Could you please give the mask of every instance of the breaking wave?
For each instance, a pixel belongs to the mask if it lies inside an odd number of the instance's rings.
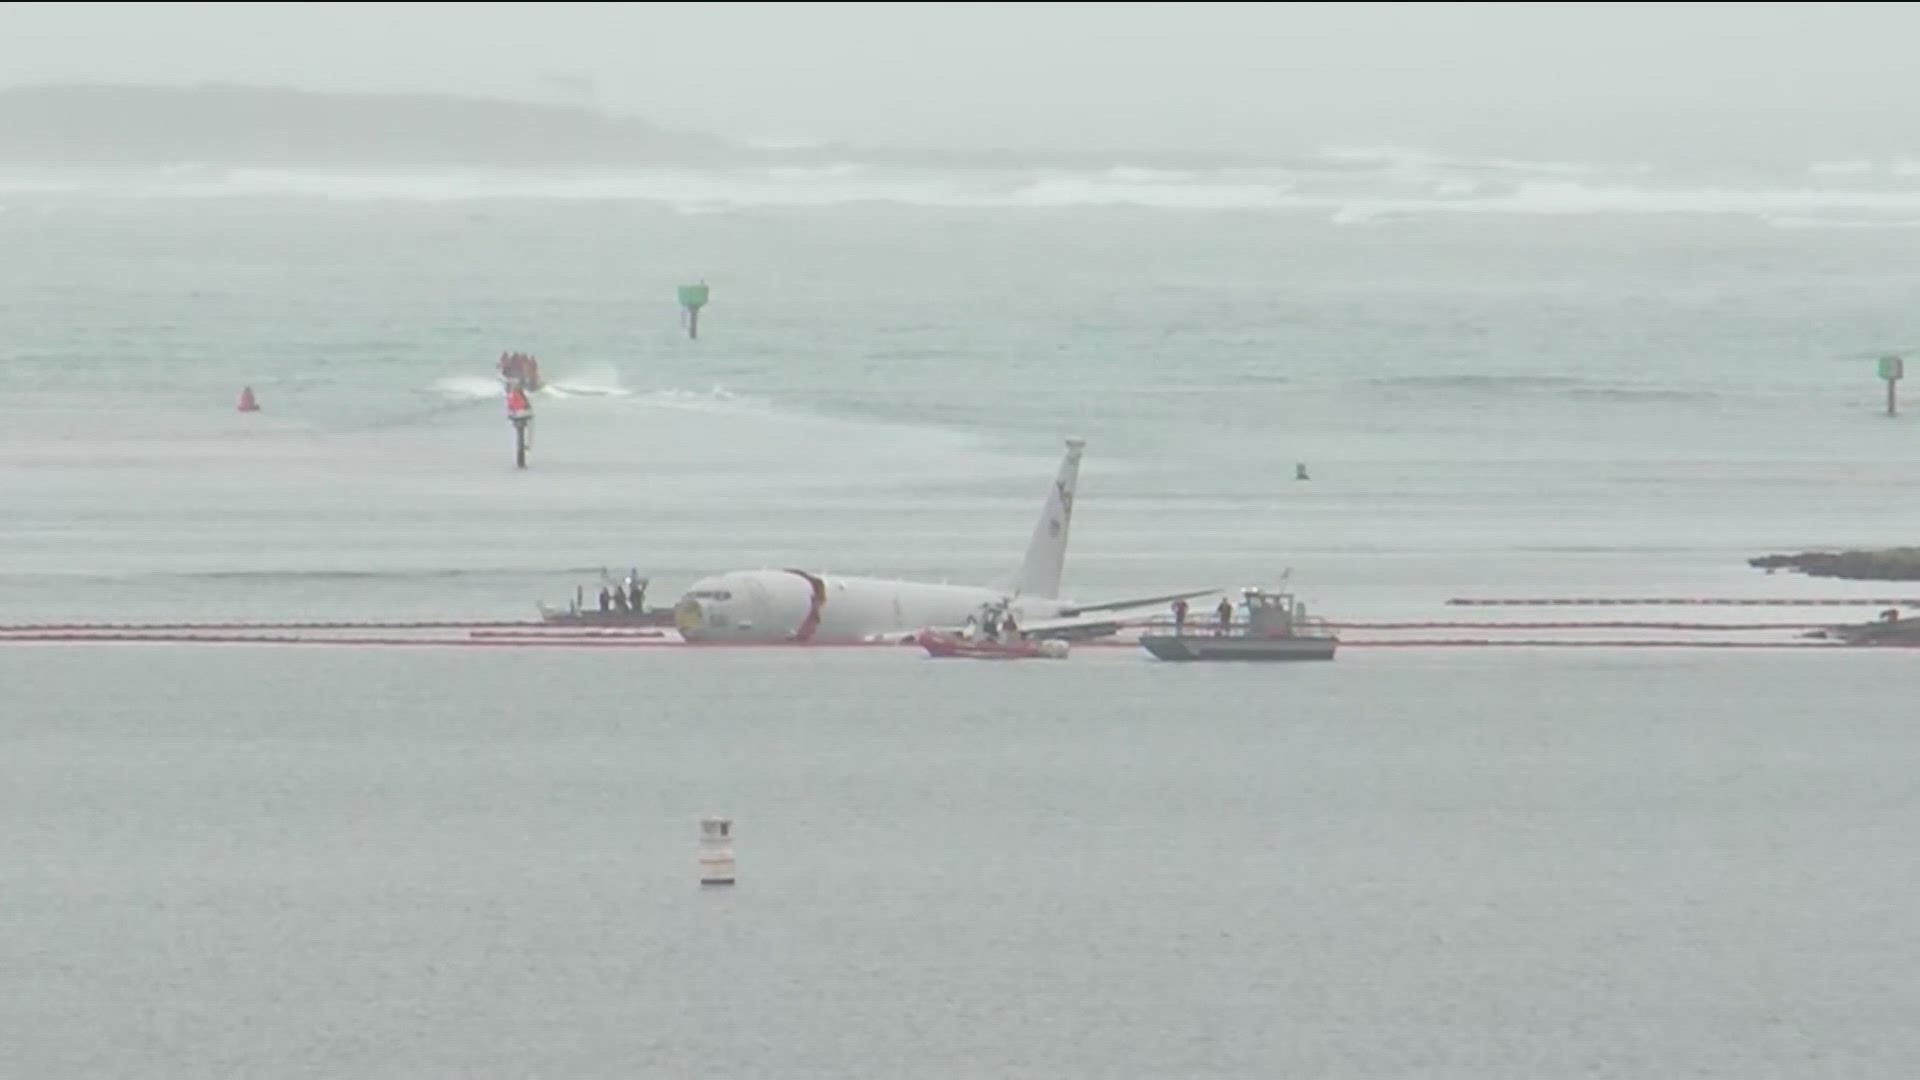
[[[1387,147],[1341,147],[1322,150],[1308,156],[1307,161],[1313,166],[1338,168],[1344,170],[1371,170],[1422,175],[1444,172],[1493,173],[1528,175],[1573,176],[1588,175],[1600,170],[1601,166],[1572,163],[1532,161],[1516,159],[1455,156],[1418,149]],[[1651,166],[1633,166],[1634,171],[1649,171]]]
[[[439,380],[436,385],[444,397],[458,401],[491,399],[501,397],[503,392],[501,383],[497,380],[476,376],[456,376]]]
[[[1531,180],[1491,189],[1487,186],[1459,198],[1381,198],[1345,201],[1333,209],[1330,220],[1337,225],[1375,225],[1413,218],[1465,214],[1551,217],[1596,216],[1744,216],[1774,227],[1903,227],[1920,215],[1920,188],[1793,188],[1713,186],[1654,186],[1568,181]]]
[[[535,396],[557,399],[582,398],[617,398],[636,405],[692,411],[719,412],[770,412],[773,406],[767,399],[735,393],[720,386],[699,390],[669,388],[649,391],[637,391],[623,387],[610,367],[597,376],[558,377]],[[499,381],[479,376],[455,376],[438,380],[435,385],[443,397],[455,402],[490,401],[503,397]]]
[[[631,402],[651,407],[701,412],[750,413],[769,413],[775,411],[772,402],[762,397],[735,393],[717,386],[702,391],[678,389],[665,389],[631,395]]]
[[[335,201],[469,202],[506,200],[653,202],[687,216],[750,210],[876,206],[1023,211],[1121,208],[1282,213],[1316,216],[1338,226],[1375,226],[1438,216],[1743,215],[1777,227],[1907,227],[1920,218],[1920,162],[1904,160],[1816,162],[1797,175],[1706,178],[1658,174],[1647,167],[1462,157],[1410,149],[1331,149],[1285,165],[1225,168],[1061,168],[896,166],[843,162],[813,166],[686,170],[667,169],[595,174],[357,172],[205,167],[62,179],[0,176],[0,198],[235,199],[290,198]]]
[[[633,393],[624,386],[618,369],[611,363],[588,363],[576,369],[570,367],[566,370],[555,372],[541,392],[549,397],[628,397]]]

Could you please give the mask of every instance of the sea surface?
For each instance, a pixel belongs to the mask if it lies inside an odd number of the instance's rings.
[[[1898,1076],[1913,1071],[1920,752],[1905,655],[1694,650],[1348,649],[1332,665],[1177,668],[1119,649],[1038,665],[935,664],[911,650],[587,651],[7,644],[0,656],[0,1076],[1665,1077]],[[1066,578],[1076,599],[1288,581],[1321,614],[1359,619],[1466,618],[1447,599],[1478,596],[1888,596],[1908,589],[1761,574],[1747,557],[1810,546],[1909,542],[1920,529],[1915,420],[1888,417],[1874,358],[1920,346],[1920,177],[1910,163],[1823,163],[1791,177],[1666,178],[1397,154],[1252,175],[819,173],[601,178],[230,175],[0,186],[0,361],[10,405],[0,429],[0,622],[515,620],[633,567],[663,604],[702,574],[763,565],[990,583],[1015,568],[1066,438],[1088,440]],[[517,472],[492,362],[506,349],[535,353],[547,375],[529,469]],[[740,884],[698,888],[698,820],[735,818]],[[690,341],[673,287],[703,279],[714,297]]]

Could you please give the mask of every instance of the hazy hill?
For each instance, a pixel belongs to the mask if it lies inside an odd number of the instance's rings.
[[[761,156],[705,135],[669,132],[640,119],[579,107],[433,95],[333,94],[272,87],[211,85],[187,87],[80,85],[37,85],[0,90],[0,158],[15,164],[115,165],[195,163],[265,165],[452,166],[559,167],[715,163]]]

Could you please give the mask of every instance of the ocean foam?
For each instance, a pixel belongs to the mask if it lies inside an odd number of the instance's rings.
[[[1861,161],[1826,162],[1799,176],[1712,181],[1650,177],[1641,169],[1458,157],[1413,150],[1336,148],[1311,159],[1364,167],[1335,173],[1311,168],[1159,169],[1128,166],[1080,170],[899,168],[841,162],[819,166],[554,175],[491,173],[402,174],[274,169],[177,169],[111,177],[0,177],[0,197],[116,199],[304,199],[358,201],[623,201],[659,204],[681,214],[710,214],[746,209],[817,209],[882,205],[937,209],[1060,210],[1130,208],[1157,210],[1319,214],[1337,225],[1372,225],[1432,216],[1746,215],[1781,227],[1902,227],[1920,216],[1920,186],[1899,177],[1920,175],[1920,161],[1895,161],[1887,173]]]

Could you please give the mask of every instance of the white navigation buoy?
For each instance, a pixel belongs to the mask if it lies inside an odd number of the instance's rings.
[[[704,818],[701,824],[701,850],[699,856],[702,885],[731,885],[735,883],[735,858],[732,845],[731,820],[726,818]]]

